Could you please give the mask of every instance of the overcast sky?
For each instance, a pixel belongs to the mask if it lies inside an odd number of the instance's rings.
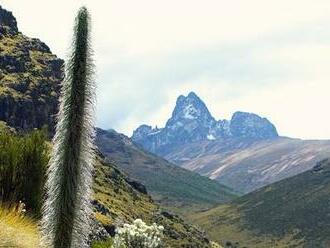
[[[51,50],[61,58],[65,58],[69,47],[74,16],[79,6],[86,5],[92,14],[93,28],[93,44],[97,69],[98,98],[97,111],[97,125],[103,128],[113,128],[128,135],[140,124],[145,123],[162,127],[170,116],[178,95],[195,91],[205,102],[216,119],[230,118],[233,112],[238,110],[256,113],[267,118],[273,122],[281,135],[311,139],[315,138],[330,139],[330,0],[197,0],[92,0],[88,1],[72,0],[2,0],[1,5],[14,13],[17,19],[20,30],[26,35],[39,38],[50,46]]]

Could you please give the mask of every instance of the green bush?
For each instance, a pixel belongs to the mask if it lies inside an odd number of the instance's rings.
[[[0,201],[7,204],[16,204],[20,201],[24,202],[28,211],[35,215],[39,215],[41,210],[46,168],[48,161],[48,156],[46,139],[47,139],[45,131],[33,131],[33,132],[24,136],[16,135],[6,132],[0,133]]]

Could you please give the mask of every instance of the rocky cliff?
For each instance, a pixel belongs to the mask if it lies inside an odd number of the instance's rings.
[[[64,62],[52,54],[48,46],[39,40],[28,37],[19,32],[16,20],[12,13],[4,9],[0,5],[0,120],[7,122],[9,125],[18,129],[25,129],[39,128],[48,124],[50,132],[54,129],[55,119],[55,115],[57,112],[58,98],[60,90],[60,83],[63,77],[63,71],[62,69]]]

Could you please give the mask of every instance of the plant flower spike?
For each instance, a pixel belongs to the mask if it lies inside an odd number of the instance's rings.
[[[95,98],[94,93],[93,66],[91,58],[90,43],[90,18],[87,10],[84,6],[79,11],[75,21],[74,34],[72,46],[72,53],[66,66],[66,77],[63,82],[58,119],[55,136],[53,140],[54,145],[49,167],[46,188],[47,192],[46,199],[43,209],[42,229],[43,235],[43,242],[47,247],[56,248],[88,247],[87,242],[90,227],[89,223],[91,214],[90,200],[92,179],[92,173],[94,156],[93,147],[94,128],[93,126],[94,112],[93,107]]]

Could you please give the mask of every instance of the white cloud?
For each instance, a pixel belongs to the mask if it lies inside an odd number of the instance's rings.
[[[117,1],[111,0],[35,0],[31,1],[17,0],[3,0],[1,4],[6,8],[14,12],[22,32],[32,37],[37,37],[47,43],[56,54],[64,58],[69,45],[74,15],[79,6],[86,4],[92,13],[93,25],[93,38],[98,75],[98,124],[106,128],[113,128],[129,134],[138,124],[145,123],[163,125],[171,113],[177,95],[194,90],[205,100],[211,111],[218,118],[229,117],[234,110],[245,110],[255,112],[265,116],[274,121],[281,134],[291,136],[306,138],[330,138],[330,120],[325,113],[326,93],[330,91],[328,67],[330,58],[330,15],[330,2],[326,0],[249,0],[226,1],[222,0],[142,0],[138,1],[126,0]]]

